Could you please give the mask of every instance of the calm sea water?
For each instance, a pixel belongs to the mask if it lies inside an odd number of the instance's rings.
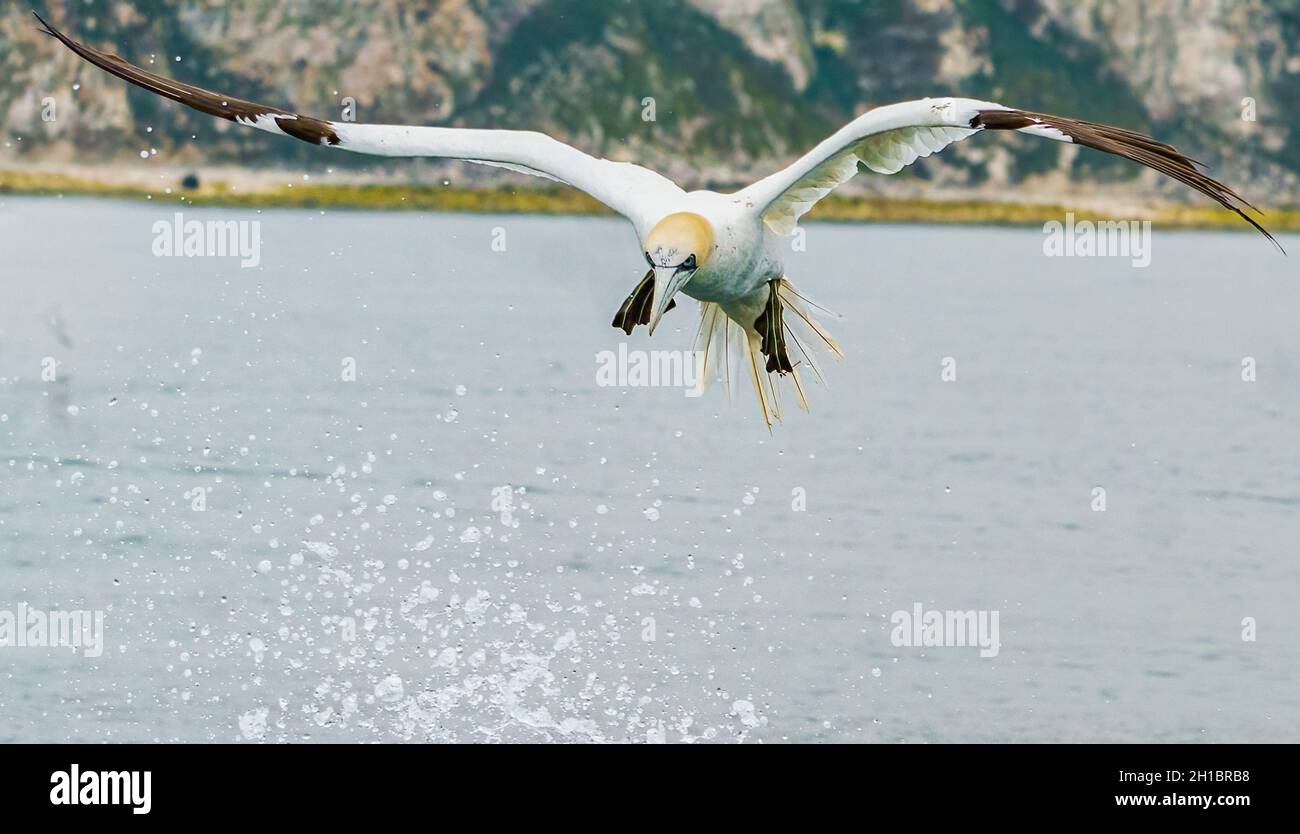
[[[618,220],[289,211],[185,211],[186,217],[261,221],[261,266],[244,270],[234,259],[154,257],[152,226],[171,206],[7,197],[0,205],[0,607],[104,611],[103,656],[49,648],[0,648],[0,741],[199,740],[1296,741],[1300,516],[1300,279],[1294,264],[1251,235],[1156,232],[1150,269],[1114,259],[1044,258],[1039,230],[811,225],[789,277],[844,318],[830,325],[848,354],[811,393],[813,414],[795,413],[769,435],[747,391],[689,399],[681,389],[598,387],[595,355],[623,339],[608,320],[642,271],[632,232]],[[895,647],[890,616],[919,602],[927,609],[999,612],[1000,653],[984,659],[974,647]],[[682,303],[652,340],[640,329],[629,348],[688,348],[696,325],[694,302]]]

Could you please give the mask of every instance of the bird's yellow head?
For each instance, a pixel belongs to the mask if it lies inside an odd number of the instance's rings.
[[[652,334],[671,299],[706,262],[712,253],[714,242],[713,228],[705,217],[691,212],[678,212],[668,215],[655,225],[645,239],[644,254],[654,273],[654,284],[649,329]]]
[[[676,212],[664,218],[652,228],[645,240],[645,255],[652,267],[675,267],[699,268],[710,255],[714,237],[712,227],[708,220],[701,215],[689,212]]]

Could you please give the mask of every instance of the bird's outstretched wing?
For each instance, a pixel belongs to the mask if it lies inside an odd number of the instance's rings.
[[[282,109],[222,95],[149,72],[118,57],[87,46],[66,35],[37,15],[45,31],[86,61],[133,84],[197,110],[267,132],[290,136],[310,143],[366,154],[395,157],[441,157],[500,167],[551,179],[578,188],[632,221],[639,228],[657,219],[684,192],[665,177],[634,164],[595,158],[537,131],[489,130],[331,122],[297,114]]]
[[[1128,158],[1190,186],[1235,213],[1277,245],[1276,239],[1245,211],[1258,211],[1229,187],[1200,171],[1198,164],[1169,145],[1125,129],[1068,118],[1012,109],[999,104],[963,98],[920,99],[879,107],[864,113],[788,167],[759,181],[740,192],[761,211],[767,225],[780,234],[792,233],[800,217],[825,195],[857,174],[859,162],[877,173],[891,174],[981,130],[1010,130],[1067,143],[1074,143]]]

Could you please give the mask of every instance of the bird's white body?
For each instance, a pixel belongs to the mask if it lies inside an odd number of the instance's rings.
[[[696,346],[717,363],[706,362],[705,384],[711,372],[731,380],[730,354],[746,356],[765,419],[780,415],[773,375],[792,378],[800,404],[807,404],[794,364],[807,364],[820,379],[817,363],[797,331],[839,356],[838,346],[815,320],[812,309],[788,281],[780,256],[800,217],[834,188],[852,178],[861,166],[888,175],[982,130],[1009,130],[1062,142],[1074,142],[1131,159],[1197,189],[1269,235],[1242,207],[1251,207],[1228,187],[1205,175],[1176,149],[1131,131],[1068,118],[1016,110],[996,103],[963,98],[922,99],[877,107],[860,115],[787,167],[733,194],[699,191],[686,192],[666,178],[639,165],[595,158],[539,132],[330,122],[223,95],[144,70],[120,58],[77,42],[42,21],[45,31],[87,61],[134,84],[201,111],[260,130],[359,153],[395,157],[444,157],[495,166],[559,181],[586,192],[632,222],[651,270],[619,312],[627,329],[648,322],[651,333],[678,291],[701,302],[702,318]],[[787,334],[798,351],[783,355]],[[760,353],[768,357],[765,377]],[[653,295],[646,290],[653,275]]]
[[[682,200],[666,208],[664,215],[686,211],[704,217],[714,229],[713,251],[682,289],[682,293],[702,302],[719,303],[735,321],[744,322],[746,311],[752,307],[755,314],[747,319],[750,324],[758,316],[766,297],[766,283],[785,275],[779,255],[778,236],[765,226],[760,213],[753,204],[738,194],[727,195],[709,191],[695,191],[685,194]],[[643,245],[650,230],[637,229]]]

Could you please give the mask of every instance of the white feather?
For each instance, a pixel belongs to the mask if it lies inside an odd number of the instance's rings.
[[[240,116],[234,117],[237,123],[252,127],[270,133],[281,135],[286,135],[276,122],[276,118],[291,119],[297,119],[294,115],[263,113],[252,119]]]
[[[343,123],[330,123],[340,139],[341,149],[367,154],[398,157],[435,157],[459,159],[545,177],[580,189],[631,220],[642,235],[655,221],[669,214],[685,193],[663,176],[637,165],[595,158],[540,132]]]
[[[1003,105],[969,99],[944,98],[912,101],[876,108],[857,118],[788,167],[744,189],[740,194],[749,202],[760,208],[764,222],[777,234],[789,234],[796,228],[799,218],[831,191],[856,175],[858,163],[877,173],[894,174],[921,158],[925,158],[978,131],[969,125],[980,110],[1007,110]],[[1051,138],[1047,128],[1025,128],[1025,132],[1038,132]]]
[[[1034,125],[1021,128],[1019,128],[1017,132],[1048,138],[1057,141],[1069,143],[1073,143],[1073,139],[1069,136],[1058,129],[1049,126],[1041,125]]]

